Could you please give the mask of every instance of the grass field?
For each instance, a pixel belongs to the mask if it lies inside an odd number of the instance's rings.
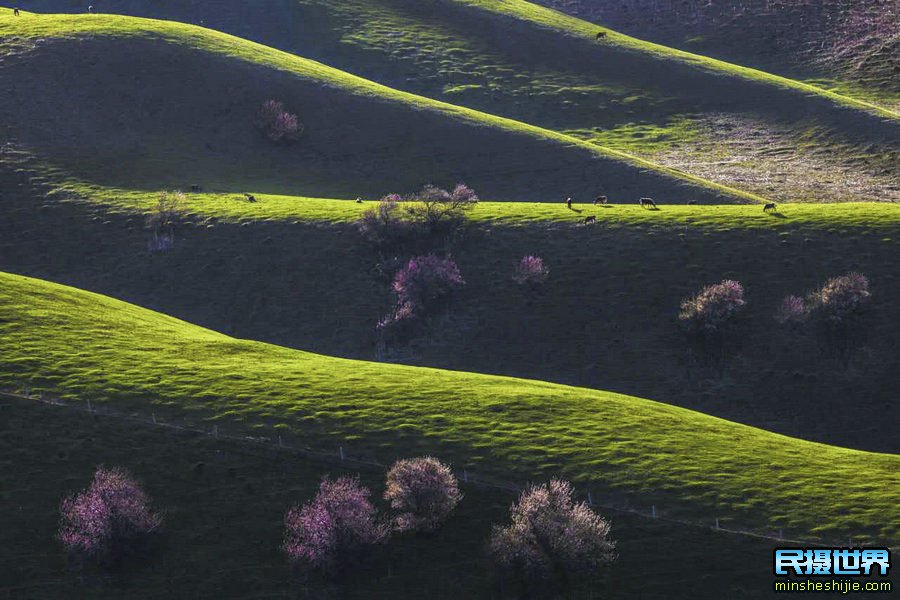
[[[78,0],[31,0],[21,16],[0,12],[0,237],[0,393],[0,447],[0,547],[16,549],[0,556],[0,598],[516,598],[494,580],[482,554],[491,523],[502,521],[516,488],[559,475],[611,517],[621,559],[603,581],[577,582],[557,598],[758,598],[771,593],[771,549],[788,539],[844,545],[900,542],[900,411],[895,392],[900,363],[900,279],[895,267],[900,226],[900,117],[890,92],[843,81],[802,81],[655,44],[521,0],[220,0],[209,2],[106,0],[91,14],[39,14],[51,10],[85,11]],[[341,582],[294,582],[278,546],[285,507],[309,497],[322,474],[355,471],[380,494],[382,464],[421,454],[435,454],[471,476],[459,514],[436,536],[396,538]],[[54,537],[60,498],[85,484],[97,464],[124,465],[135,473],[164,511],[167,527],[146,552],[120,569],[71,569]],[[355,222],[384,195],[458,183],[474,187],[481,200],[453,236],[420,235],[400,245],[375,247],[360,235]],[[395,307],[390,280],[408,258],[432,251],[456,260],[467,283],[403,339],[382,333],[375,324]],[[775,313],[786,294],[806,295],[831,276],[859,270],[871,281],[871,300],[842,336],[814,319],[801,328],[778,324]],[[743,282],[748,304],[719,343],[688,336],[676,320],[681,299],[725,278]],[[272,143],[253,124],[260,104],[276,97],[306,125],[294,143]],[[172,248],[152,252],[148,219],[162,191],[191,189],[175,220]],[[513,283],[513,268],[524,255],[540,255],[551,272],[545,284],[528,288]],[[22,398],[23,392],[61,400],[68,408]],[[146,421],[183,424],[199,431],[178,433]],[[655,197],[660,210],[643,210],[636,200]],[[278,440],[321,457],[274,447]],[[590,204],[599,193],[611,198],[608,206]]]
[[[338,359],[232,338],[109,298],[20,276],[2,275],[0,291],[0,359],[6,366],[0,384],[9,389],[30,389],[78,402],[108,403],[121,410],[203,422],[257,434],[281,433],[321,448],[342,445],[386,462],[400,452],[437,453],[455,462],[509,480],[562,475],[604,494],[632,493],[665,507],[669,515],[707,519],[715,513],[727,524],[754,524],[762,531],[784,530],[796,535],[896,542],[898,457],[843,449],[785,437],[663,404],[611,393],[516,379]]]
[[[807,227],[826,230],[832,228],[864,229],[875,228],[889,230],[900,225],[900,205],[885,203],[781,204],[778,214],[767,214],[757,205],[667,205],[657,212],[643,209],[635,202],[617,204],[614,197],[610,206],[595,206],[586,198],[575,202],[574,210],[568,210],[560,199],[547,197],[538,202],[497,202],[487,198],[477,204],[467,215],[472,222],[510,227],[539,224],[554,225],[579,225],[585,216],[596,215],[601,225],[612,227],[646,226],[666,230],[683,227],[708,231],[753,230],[781,231]],[[356,222],[364,211],[373,208],[377,199],[358,204],[351,199],[316,198],[266,194],[255,192],[256,203],[249,203],[242,195],[231,193],[190,193],[185,196],[184,208],[189,217],[213,219],[223,223],[237,223],[267,221],[345,224]],[[55,187],[60,196],[123,214],[148,213],[157,203],[160,192],[143,192],[87,185],[81,182],[69,181]],[[409,190],[396,190],[404,194]]]
[[[357,572],[337,585],[314,581],[298,589],[278,549],[284,509],[311,496],[321,475],[357,474],[378,494],[383,485],[381,473],[367,469],[359,471],[271,450],[192,434],[183,434],[28,402],[0,400],[0,462],[5,468],[0,476],[0,497],[9,509],[0,514],[0,544],[21,549],[19,555],[0,555],[0,592],[4,597],[57,600],[83,597],[182,598],[205,596],[248,599],[297,598],[394,599],[401,588],[408,599],[497,598],[497,589],[480,556],[492,522],[502,522],[514,494],[463,483],[465,498],[453,519],[436,536],[421,538],[400,537],[368,560]],[[603,588],[608,594],[653,599],[704,599],[769,597],[772,542],[697,528],[612,511],[603,513],[612,521],[620,558]],[[132,561],[125,572],[105,573],[97,569],[84,573],[68,570],[63,552],[54,540],[60,499],[85,485],[98,463],[126,466],[142,483],[165,516],[165,529],[144,559]],[[601,596],[582,589],[563,597],[578,600]],[[706,567],[703,575],[692,574],[698,561]],[[11,476],[13,465],[25,480]]]
[[[256,167],[244,152],[249,132],[220,131],[222,116],[250,115],[254,101],[246,92],[216,83],[218,69],[189,51],[181,58],[179,72],[156,73],[146,68],[138,83],[163,89],[184,108],[197,101],[182,96],[214,97],[220,105],[203,118],[183,123],[159,108],[166,98],[148,98],[125,81],[105,81],[129,56],[112,61],[108,42],[95,44],[92,71],[59,68],[50,43],[22,67],[58,79],[73,71],[96,91],[114,85],[115,93],[84,99],[87,103],[110,104],[100,116],[128,113],[122,101],[156,105],[168,130],[188,139],[159,139],[158,122],[148,124],[140,139],[121,140],[107,160],[142,172],[142,179],[128,182],[144,188],[204,179],[209,186],[225,190],[267,183],[269,192],[328,196],[365,194],[361,181],[339,189],[327,176],[329,149],[348,146],[347,129],[381,142],[367,151],[360,140],[353,160],[380,195],[388,179],[379,180],[387,169],[407,187],[422,183],[403,180],[406,171],[440,180],[466,176],[485,187],[503,182],[498,199],[529,199],[536,188],[549,195],[595,195],[607,187],[612,196],[632,172],[590,168],[591,160],[551,164],[546,150],[514,153],[494,136],[477,137],[464,146],[469,154],[452,156],[445,142],[432,152],[428,145],[461,136],[457,124],[446,134],[440,123],[410,123],[398,115],[384,115],[373,98],[397,98],[397,89],[517,120],[507,124],[523,133],[523,122],[567,134],[565,144],[590,144],[605,156],[614,151],[640,155],[644,169],[659,169],[656,158],[675,145],[698,156],[698,162],[723,161],[742,165],[738,173],[724,168],[714,178],[720,184],[759,196],[810,201],[824,195],[837,200],[876,200],[867,190],[898,179],[896,137],[900,122],[893,113],[819,87],[652,44],[612,32],[601,46],[591,40],[597,26],[524,2],[412,2],[405,0],[360,0],[339,3],[319,0],[272,4],[254,11],[241,2],[225,2],[214,15],[181,5],[120,3],[107,9],[207,24],[312,58],[390,86],[366,88],[369,102],[352,108],[332,99],[324,108],[313,98],[292,92],[304,120],[319,125],[302,144],[309,151],[275,152],[260,143],[249,147],[279,168]],[[35,15],[6,23],[8,36],[137,35],[155,35],[153,29],[170,44],[241,57],[261,64],[305,72],[301,63],[198,30],[168,24],[114,20],[101,15],[69,17]],[[777,167],[740,156],[721,140],[703,135],[705,119],[721,114],[757,121],[782,136],[777,147],[800,163],[787,182],[773,190],[748,178],[747,173]],[[427,157],[393,168],[382,156],[412,143]],[[67,170],[84,173],[107,170],[99,157],[91,163],[68,157]],[[190,173],[175,164],[153,164],[146,153],[185,156]],[[709,179],[708,167],[682,162],[668,176],[703,173]],[[808,171],[835,173],[826,195]],[[649,183],[630,186],[630,195],[666,195]],[[262,80],[242,73],[246,88],[275,88],[279,83]],[[336,71],[326,77],[357,91],[360,83]],[[335,113],[365,115],[364,123],[341,122]],[[54,122],[48,107],[32,117],[32,122]],[[294,173],[297,161],[319,167],[311,174]],[[64,85],[77,97],[83,94],[78,79]],[[64,122],[45,135],[58,135],[73,127]],[[154,47],[142,51],[145,64],[161,49]],[[337,122],[338,131],[320,131],[329,122]],[[465,169],[441,173],[448,165],[465,165]],[[773,142],[753,141],[763,153]],[[419,97],[405,101],[434,107]],[[482,173],[488,155],[493,173]],[[140,112],[129,126],[139,131]],[[204,93],[196,85],[211,85],[215,91]],[[181,90],[181,82],[191,80],[193,89]],[[107,174],[103,183],[123,184]],[[344,170],[340,178],[346,180],[356,169]],[[631,165],[637,159],[613,155]],[[661,131],[659,142],[646,131]],[[74,143],[87,133],[82,126]],[[8,77],[26,79],[13,70]],[[852,168],[854,178],[840,176]],[[278,179],[291,184],[272,187]],[[205,111],[184,109],[194,116]],[[82,42],[78,54],[89,52]]]
[[[0,225],[0,268],[110,295],[233,335],[331,355],[533,378],[647,397],[797,437],[869,450],[897,452],[892,380],[900,364],[893,340],[900,338],[895,256],[898,209],[891,204],[782,205],[779,215],[765,215],[759,206],[666,206],[651,212],[630,204],[601,208],[576,203],[572,212],[562,204],[481,203],[472,214],[473,223],[451,248],[468,283],[448,314],[440,313],[409,343],[379,354],[375,323],[391,309],[390,280],[394,253],[400,261],[427,248],[404,248],[380,258],[351,225],[363,208],[351,201],[283,198],[258,193],[256,204],[228,195],[187,194],[187,220],[179,227],[173,252],[148,256],[142,210],[153,204],[156,195],[76,186],[54,199],[36,200],[25,176],[3,178],[6,219]],[[873,298],[850,353],[841,355],[814,331],[794,332],[775,323],[775,309],[786,294],[805,294],[829,277],[855,269],[871,278]],[[720,360],[690,345],[675,321],[679,301],[702,285],[734,277],[745,283],[749,303],[731,348]],[[524,292],[509,279],[516,260],[532,252],[543,257],[552,270],[548,285],[534,293]],[[579,225],[585,215],[596,215],[600,222],[592,228]],[[78,193],[82,202],[59,202],[65,193]]]
[[[872,100],[894,109],[898,107],[898,83],[893,75],[897,59],[895,41],[883,33],[899,22],[895,5],[874,1],[826,0],[812,4],[799,4],[789,1],[727,1],[717,3],[637,1],[622,5],[578,0],[540,0],[539,4],[556,7],[565,12],[653,41],[799,79],[819,79],[814,83],[820,87],[839,88],[842,93]]]
[[[183,24],[115,16],[48,16],[0,20],[0,32],[11,58],[3,63],[4,76],[21,83],[0,104],[0,114],[10,140],[65,172],[100,183],[142,189],[198,183],[209,189],[237,191],[251,187],[272,191],[328,195],[383,195],[396,185],[412,190],[430,181],[450,185],[462,179],[499,199],[510,200],[556,195],[596,196],[598,189],[635,198],[649,193],[666,200],[757,201],[761,198],[546,129],[387,88],[326,65],[217,32]],[[289,148],[270,143],[255,131],[252,124],[258,105],[272,96],[283,100],[288,107],[302,107],[302,119],[308,125],[301,142]],[[59,106],[93,106],[94,110],[69,112]]]

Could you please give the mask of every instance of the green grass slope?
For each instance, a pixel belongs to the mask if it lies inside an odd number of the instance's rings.
[[[647,397],[795,437],[872,451],[900,452],[895,428],[900,410],[894,396],[900,359],[894,340],[900,339],[900,280],[894,267],[900,206],[891,204],[781,205],[779,215],[767,215],[757,206],[665,206],[659,211],[645,211],[633,204],[600,208],[576,203],[572,212],[559,203],[481,203],[451,249],[468,283],[447,311],[435,315],[411,341],[381,350],[375,323],[392,309],[390,280],[401,261],[430,249],[427,245],[379,253],[359,235],[352,222],[373,203],[257,194],[256,204],[230,194],[189,194],[173,251],[148,255],[144,212],[156,202],[156,194],[74,185],[44,200],[25,174],[0,172],[0,269],[59,282],[126,300],[228,334],[330,355],[532,378]],[[774,317],[785,294],[805,294],[833,276],[855,270],[870,277],[873,296],[844,352],[813,326],[798,331],[779,325]],[[739,279],[746,286],[748,306],[723,357],[692,345],[676,321],[680,300],[705,285],[725,278]],[[551,270],[549,282],[538,290],[521,289],[510,279],[515,262],[528,253],[542,256]],[[599,219],[592,228],[579,224],[589,214]],[[81,200],[59,202],[71,192]]]
[[[601,27],[524,1],[416,0],[273,0],[253,6],[239,0],[222,0],[213,8],[170,1],[150,2],[120,0],[106,4],[104,10],[198,23],[316,59],[396,88],[564,132],[599,145],[633,153],[726,185],[785,201],[897,199],[895,194],[877,192],[898,184],[900,120],[894,111],[817,86],[639,40],[610,30],[601,44],[593,38]],[[823,189],[818,175],[831,173],[831,183]],[[730,121],[726,132],[716,123],[724,117]],[[731,147],[736,138],[752,149]],[[786,170],[785,159],[800,165]]]
[[[836,537],[894,543],[898,540],[900,457],[850,450],[793,439],[670,406],[623,395],[517,379],[337,359],[229,337],[110,298],[20,276],[1,275],[0,286],[0,386],[31,389],[81,402],[107,403],[120,410],[216,423],[220,428],[264,434],[278,432],[314,446],[332,448],[342,445],[362,454],[389,460],[397,454],[428,452],[506,480],[526,480],[559,473],[602,495],[629,492],[665,508],[670,515],[708,520],[714,516],[758,530],[784,529],[794,535]]]
[[[447,525],[429,537],[402,536],[383,546],[339,582],[329,584],[313,579],[299,589],[278,549],[286,507],[312,497],[321,475],[356,475],[356,468],[302,458],[289,452],[76,412],[27,401],[0,399],[0,500],[13,510],[0,511],[0,544],[10,550],[0,555],[0,590],[17,598],[44,600],[125,597],[134,599],[205,598],[252,600],[341,598],[345,600],[419,600],[496,599],[498,595],[482,553],[492,523],[503,522],[515,494],[462,483],[465,498]],[[646,599],[720,600],[722,596],[763,598],[771,587],[771,552],[779,542],[717,532],[600,509],[611,520],[620,558],[601,587],[608,595]],[[141,482],[165,517],[165,527],[148,552],[127,564],[127,576],[116,577],[99,569],[67,570],[65,555],[55,537],[60,499],[84,486],[99,463],[124,466]],[[381,470],[362,469],[361,481],[372,488],[376,503],[384,484]],[[566,600],[578,600],[593,597],[576,585]],[[700,561],[709,569],[703,577],[689,575]]]
[[[0,101],[0,123],[5,137],[65,171],[101,183],[148,189],[193,184],[235,192],[251,187],[272,192],[351,196],[378,196],[393,191],[409,192],[430,181],[448,186],[463,179],[486,196],[498,199],[555,198],[602,193],[631,200],[649,193],[663,200],[754,201],[756,197],[548,130],[394,90],[315,62],[210,30],[182,24],[116,16],[30,16],[0,18],[4,57],[0,67],[4,80],[16,83]],[[291,146],[275,145],[253,130],[253,117],[261,102],[274,96],[299,113],[307,128],[301,141]]]
[[[842,87],[864,89],[862,97],[874,95],[897,108],[900,97],[895,68],[900,58],[896,48],[897,38],[884,33],[900,29],[900,13],[895,5],[873,0],[826,0],[814,3],[798,4],[789,0],[753,0],[746,2],[735,0],[713,3],[694,1],[658,3],[653,0],[639,0],[626,4],[596,2],[592,0],[539,0],[538,4],[549,6],[590,21],[606,24],[635,36],[722,59],[801,79],[828,79]]]

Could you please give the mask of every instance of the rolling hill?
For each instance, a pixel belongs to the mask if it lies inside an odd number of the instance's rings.
[[[201,185],[205,188],[236,192],[250,188],[267,192],[350,197],[412,191],[429,182],[449,186],[463,179],[490,199],[563,201],[566,196],[592,197],[599,193],[631,201],[649,193],[667,201],[754,201],[760,198],[552,131],[391,89],[315,62],[217,32],[183,24],[117,16],[26,16],[0,19],[0,30],[5,50],[0,69],[5,80],[18,82],[0,101],[0,125],[7,142],[70,175],[102,184],[147,189]],[[261,103],[275,97],[300,114],[306,128],[301,141],[291,146],[276,145],[254,130],[253,121]]]
[[[16,549],[0,557],[0,595],[41,599],[97,597],[398,598],[506,597],[484,558],[484,540],[524,484],[561,475],[612,520],[621,561],[597,580],[568,579],[559,597],[707,598],[759,597],[771,589],[771,548],[788,543],[896,546],[900,539],[900,464],[896,383],[900,365],[900,277],[894,268],[900,217],[900,105],[891,86],[793,79],[640,39],[524,0],[100,0],[89,15],[77,0],[31,0],[21,16],[0,12],[0,267],[0,547]],[[437,455],[461,475],[466,500],[446,527],[431,535],[397,536],[336,581],[295,577],[278,549],[284,508],[310,496],[320,475],[358,473],[379,499],[385,467],[399,457]],[[134,472],[165,514],[165,530],[119,565],[75,565],[54,540],[61,498],[82,486],[98,464],[122,465]],[[482,199],[450,234],[417,232],[400,242],[376,245],[361,236],[356,220],[384,194],[465,181]],[[390,282],[409,257],[433,252],[454,259],[467,283],[400,337],[374,326],[397,305]],[[775,317],[785,295],[809,293],[830,277],[852,271],[869,276],[872,298],[841,330],[817,319],[786,325]],[[748,305],[718,339],[687,335],[676,319],[681,299],[723,278],[742,281]],[[267,99],[278,99],[305,124],[302,136],[290,142],[268,140],[253,121]],[[165,247],[158,245],[152,214],[164,190],[190,190],[171,213]],[[541,255],[551,274],[541,286],[514,283],[513,268],[525,255]],[[675,41],[680,48],[716,50],[716,40]],[[884,78],[886,43],[869,72]],[[637,197],[657,198],[657,211],[635,205]],[[596,194],[609,195],[613,204],[589,205]]]
[[[372,203],[259,194],[254,204],[235,194],[188,194],[172,251],[149,255],[145,214],[157,202],[157,194],[72,184],[46,198],[38,177],[1,170],[0,269],[50,280],[116,297],[229,334],[330,355],[532,378],[647,397],[795,437],[879,452],[900,452],[895,430],[899,409],[892,392],[900,360],[900,306],[895,301],[900,283],[893,267],[900,207],[890,204],[781,205],[779,215],[767,215],[757,206],[665,206],[659,211],[645,211],[636,206],[595,207],[577,203],[571,211],[556,203],[480,203],[471,215],[471,223],[449,248],[468,282],[449,312],[436,315],[412,341],[382,349],[375,325],[393,307],[389,283],[399,262],[430,247],[408,247],[380,253],[361,238],[353,223]],[[833,276],[856,270],[869,276],[874,295],[844,352],[813,326],[799,331],[780,326],[774,318],[785,294],[805,294]],[[747,289],[747,310],[724,357],[711,356],[691,344],[677,324],[678,302],[702,286],[725,278],[740,279]],[[524,291],[510,279],[515,262],[528,253],[542,256],[552,273],[545,287]],[[598,217],[595,227],[580,226],[585,215]]]
[[[515,493],[462,483],[466,497],[447,526],[429,537],[402,536],[382,547],[337,584],[312,579],[299,589],[278,548],[286,507],[311,497],[321,476],[357,475],[377,496],[383,485],[383,469],[369,469],[301,457],[292,452],[78,412],[29,401],[0,398],[0,466],[0,499],[15,510],[0,511],[0,543],[18,552],[0,554],[0,589],[33,600],[72,600],[111,595],[139,599],[207,597],[247,600],[342,598],[346,600],[395,600],[400,589],[407,600],[497,597],[491,574],[481,557],[493,522],[502,522]],[[602,586],[610,594],[654,600],[719,600],[722,595],[759,598],[771,585],[769,574],[773,541],[600,509],[611,521],[621,557]],[[100,569],[68,570],[55,538],[59,499],[84,485],[101,459],[105,464],[125,466],[135,475],[165,514],[165,528],[148,553],[128,562],[129,576],[111,578]],[[700,579],[686,575],[701,560],[710,572]],[[576,592],[568,598],[591,597]]]
[[[198,422],[255,435],[283,435],[321,449],[341,445],[363,456],[390,458],[399,453],[438,453],[454,463],[506,480],[526,480],[560,474],[601,495],[633,494],[642,503],[654,502],[674,517],[704,519],[718,516],[727,524],[753,524],[756,530],[771,531],[783,528],[788,535],[897,542],[899,521],[897,495],[900,457],[856,451],[798,440],[647,400],[617,394],[517,379],[338,359],[233,338],[106,297],[24,277],[0,274],[0,386],[7,389],[26,389],[76,402],[107,403],[121,411]]]
[[[552,129],[606,147],[617,149],[711,180],[782,201],[900,200],[900,173],[896,170],[900,124],[896,111],[809,84],[628,37],[608,29],[602,43],[594,39],[598,26],[524,1],[486,2],[470,0],[355,0],[347,3],[330,0],[272,0],[251,6],[239,0],[222,0],[212,7],[174,2],[118,1],[105,4],[105,11],[181,20],[218,29],[311,58],[396,88]]]
[[[897,32],[900,27],[900,5],[894,0],[828,0],[812,3],[800,3],[782,0],[726,0],[721,2],[640,0],[628,2],[606,2],[595,0],[540,0],[538,3],[660,43],[755,66],[779,73],[795,73],[794,77],[827,78],[834,84],[862,83],[871,92],[882,89],[893,93],[892,104],[896,107],[900,81],[896,76],[900,63]]]

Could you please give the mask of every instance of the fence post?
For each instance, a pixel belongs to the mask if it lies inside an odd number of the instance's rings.
[[[344,455],[344,451],[343,446],[339,446],[340,459],[342,463],[345,459]]]
[[[463,476],[464,482],[467,483],[468,483],[468,474],[466,469],[464,469]]]
[[[279,447],[284,447],[283,441],[281,435],[278,436],[278,441]]]
[[[156,419],[155,413],[152,413],[152,421],[155,426],[157,424],[157,420]]]
[[[218,426],[216,425],[214,425],[212,434],[213,434],[214,437],[218,437]]]
[[[588,504],[589,506],[593,506],[593,502],[591,493],[589,490],[588,495]]]
[[[715,529],[720,529],[719,520],[719,518],[716,518],[715,521]]]
[[[652,517],[655,518],[656,518],[657,514],[656,513],[656,509],[655,505],[652,505]]]
[[[94,411],[93,410],[90,399],[89,398],[87,399],[88,411],[89,413],[93,414]]]

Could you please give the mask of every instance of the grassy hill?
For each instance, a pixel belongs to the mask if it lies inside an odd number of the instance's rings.
[[[465,498],[446,527],[430,537],[398,537],[335,585],[314,580],[298,587],[278,549],[286,507],[310,498],[321,475],[358,474],[355,468],[303,458],[292,453],[80,413],[36,403],[0,398],[0,499],[9,510],[0,511],[0,544],[18,551],[0,555],[0,591],[32,600],[82,599],[87,597],[170,598],[213,597],[245,600],[313,598],[375,599],[394,600],[400,590],[407,599],[498,598],[497,590],[483,559],[483,545],[493,522],[502,522],[515,494],[462,483]],[[614,511],[602,511],[612,522],[620,558],[601,588],[610,595],[653,599],[718,600],[724,592],[733,598],[764,597],[771,588],[771,552],[778,542],[690,527]],[[99,463],[125,466],[138,478],[165,516],[165,529],[147,554],[128,563],[124,572],[76,571],[66,568],[65,556],[55,539],[60,498],[84,486]],[[378,494],[383,487],[383,472],[364,468],[361,480]],[[576,586],[566,599],[581,600],[592,596]],[[700,578],[689,573],[701,560],[709,570]]]
[[[473,222],[451,249],[468,283],[447,314],[440,313],[409,343],[380,351],[375,325],[391,308],[390,280],[399,261],[428,248],[405,248],[380,256],[351,225],[365,207],[349,201],[259,195],[255,204],[229,194],[188,194],[185,221],[177,228],[175,249],[165,254],[148,255],[144,211],[156,202],[156,194],[71,186],[79,202],[59,202],[69,190],[44,199],[23,174],[1,174],[3,219],[0,223],[0,269],[47,279],[127,300],[229,334],[331,355],[534,378],[652,398],[796,437],[875,451],[898,452],[895,424],[899,410],[892,393],[900,360],[895,340],[900,339],[897,274],[893,268],[900,207],[888,204],[782,205],[778,216],[765,215],[759,206],[665,206],[659,211],[644,211],[633,205],[602,208],[576,204],[571,212],[562,204],[482,202],[472,214]],[[859,269],[871,279],[873,300],[846,355],[840,352],[814,329],[793,332],[774,321],[777,308],[785,294],[805,294],[832,276]],[[722,359],[690,344],[676,322],[679,301],[699,286],[735,277],[747,287],[748,309]],[[510,280],[514,263],[526,253],[542,256],[552,271],[547,285],[534,292],[523,291]],[[588,214],[600,220],[594,228],[579,225]]]
[[[122,0],[106,4],[106,11],[182,20],[218,29],[316,59],[396,88],[560,131],[599,145],[624,151],[724,184],[780,200],[827,201],[898,199],[898,112],[878,106],[874,98],[853,98],[817,86],[639,40],[610,30],[601,44],[594,39],[599,26],[523,1],[488,2],[463,0],[354,0],[346,3],[329,0],[273,0],[252,6],[238,0],[224,0],[211,7],[174,2],[144,2]]]
[[[722,2],[637,0],[632,2],[602,2],[594,0],[540,0],[538,3],[657,42],[785,74],[792,73],[794,77],[838,79],[840,85],[863,83],[870,94],[882,89],[893,93],[892,104],[896,107],[900,81],[895,77],[899,59],[896,32],[900,24],[900,14],[896,2],[882,2],[878,0],[829,0],[813,3],[798,3],[787,0],[726,0]]]
[[[0,125],[7,140],[69,174],[103,184],[146,189],[195,185],[235,192],[250,188],[270,192],[333,196],[379,196],[392,191],[411,191],[430,181],[447,186],[463,179],[489,198],[562,200],[568,195],[588,197],[601,193],[631,201],[648,193],[666,201],[755,201],[756,197],[551,131],[391,89],[315,62],[217,32],[183,24],[115,16],[44,16],[0,17],[0,30],[5,50],[1,68],[5,80],[18,82],[0,101]],[[253,121],[258,108],[267,98],[278,98],[300,115],[307,128],[301,140],[292,146],[276,145],[254,130]]]
[[[726,524],[748,523],[768,532],[782,528],[793,535],[897,542],[899,456],[856,451],[798,440],[647,400],[611,393],[518,379],[338,359],[230,337],[103,296],[6,273],[0,277],[0,385],[8,389],[30,389],[78,402],[108,403],[120,410],[200,422],[258,435],[281,434],[321,449],[342,445],[362,455],[389,460],[399,453],[439,453],[459,467],[469,467],[505,480],[530,480],[558,473],[601,495],[632,494],[642,502],[666,507],[667,515],[705,519],[720,515]]]

